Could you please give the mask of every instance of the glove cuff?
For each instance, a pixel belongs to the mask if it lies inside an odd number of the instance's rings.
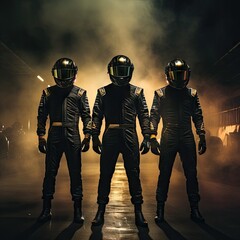
[[[42,137],[37,140],[40,142],[46,142],[46,139],[43,137]]]
[[[93,135],[92,134],[92,139],[93,141],[99,139],[99,135],[95,135],[97,134]]]
[[[145,134],[144,137],[144,139],[150,139],[150,135],[149,134]]]
[[[84,138],[87,139],[91,140],[89,139],[91,139],[91,135],[88,133],[86,134],[85,134]]]
[[[201,134],[199,135],[200,141],[206,141],[205,134]]]

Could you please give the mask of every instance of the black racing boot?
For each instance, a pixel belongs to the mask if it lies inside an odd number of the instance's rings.
[[[83,224],[84,220],[84,218],[82,212],[82,201],[78,199],[79,200],[75,200],[74,203],[74,217],[73,222],[76,223]]]
[[[43,223],[51,219],[52,215],[51,210],[51,199],[47,198],[45,199],[43,199],[43,208],[41,213],[37,220],[39,223]]]
[[[190,216],[192,220],[199,223],[203,223],[205,221],[200,212],[198,206],[191,206],[191,212]]]
[[[155,219],[156,224],[159,224],[163,222],[164,220],[164,203],[157,203],[157,210],[156,214]]]
[[[99,204],[98,209],[98,210],[95,217],[92,222],[92,226],[98,226],[104,224],[104,216],[106,205],[107,204]]]
[[[140,204],[136,204],[134,205],[135,209],[135,222],[136,226],[143,227],[147,228],[148,227],[148,223],[147,222],[144,218],[142,211],[142,205]]]

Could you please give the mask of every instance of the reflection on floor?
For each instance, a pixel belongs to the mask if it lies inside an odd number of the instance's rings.
[[[231,239],[240,239],[240,221],[239,217],[240,211],[240,194],[239,187],[227,185],[206,180],[205,176],[199,175],[200,189],[202,198],[200,208],[206,220],[205,224],[198,225],[189,219],[189,209],[185,187],[185,180],[182,171],[175,168],[172,176],[168,200],[166,206],[166,222],[159,226],[155,225],[154,218],[156,208],[155,195],[158,173],[158,158],[150,154],[144,155],[141,160],[141,179],[144,199],[143,212],[149,224],[149,230],[137,228],[134,223],[134,209],[131,203],[127,180],[121,157],[118,161],[112,182],[110,200],[106,210],[105,223],[102,227],[91,228],[91,221],[94,217],[97,209],[96,201],[99,172],[99,163],[98,156],[91,153],[84,153],[82,166],[84,194],[83,206],[85,221],[83,226],[72,224],[73,208],[69,191],[69,179],[65,159],[62,160],[56,184],[56,191],[53,203],[53,217],[51,222],[39,225],[35,221],[41,209],[41,189],[44,166],[42,156],[35,163],[31,163],[18,171],[10,172],[1,177],[0,185],[1,189],[0,210],[0,240],[19,239],[49,240],[54,239],[61,240],[65,239],[96,240],[104,239],[109,240],[130,240],[139,239],[146,240],[151,239],[155,240],[166,239],[174,240]]]

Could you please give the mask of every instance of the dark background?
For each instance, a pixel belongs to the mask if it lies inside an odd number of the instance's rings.
[[[120,53],[128,55],[135,64],[135,79],[133,83],[137,85],[151,84],[156,83],[161,86],[165,84],[163,71],[166,64],[175,57],[180,57],[186,60],[192,69],[192,84],[206,98],[216,98],[220,101],[226,98],[239,95],[239,82],[240,78],[239,67],[240,36],[239,25],[239,1],[235,0],[228,1],[224,0],[199,1],[193,0],[155,0],[91,1],[48,1],[44,0],[24,1],[11,0],[1,3],[0,22],[1,26],[0,39],[0,86],[1,99],[0,110],[4,119],[8,118],[9,107],[24,110],[24,98],[38,99],[42,88],[53,82],[50,72],[52,66],[59,57],[66,56],[72,57],[79,67],[79,74],[81,79],[78,84],[90,90],[94,86],[93,96],[97,87],[109,82],[106,73],[106,65],[113,56]],[[35,76],[40,74],[45,80],[44,85]],[[149,91],[149,99],[152,99],[152,91]]]
[[[52,66],[58,58],[69,57],[76,61],[79,70],[76,84],[87,90],[91,109],[94,102],[97,88],[110,83],[106,67],[111,58],[119,53],[129,56],[135,67],[132,83],[143,88],[150,109],[153,97],[153,91],[165,85],[164,69],[168,62],[174,58],[179,57],[187,61],[192,71],[189,86],[197,89],[202,107],[207,131],[207,153],[198,157],[198,175],[200,180],[203,212],[209,224],[203,230],[191,224],[188,220],[188,209],[181,163],[177,159],[171,181],[172,186],[167,213],[167,217],[176,229],[191,239],[231,239],[220,232],[239,239],[239,203],[240,165],[239,161],[240,137],[240,67],[240,19],[239,15],[240,5],[239,0],[91,0],[24,0],[6,0],[1,2],[0,17],[0,124],[5,126],[6,136],[10,139],[9,151],[0,151],[1,205],[1,238],[7,239],[22,232],[29,236],[37,230],[30,226],[35,220],[40,210],[41,186],[44,173],[44,155],[37,151],[36,121],[38,104],[43,89],[54,83],[51,73]],[[67,205],[69,188],[66,161],[63,166],[58,183],[57,197],[54,203],[55,217],[51,228],[47,225],[35,234],[32,239],[43,239],[42,236],[55,236],[61,231],[65,232],[72,229],[65,228],[72,219],[71,204]],[[96,211],[96,193],[99,169],[99,158],[91,149],[83,157],[83,175],[84,173],[86,227],[81,229],[74,237],[90,236],[91,232],[89,224]],[[146,203],[146,215],[150,224],[152,236],[167,238],[154,224],[155,205],[155,190],[158,173],[158,158],[150,153],[141,157],[141,176]],[[109,210],[108,227],[115,222],[116,204],[112,201],[115,205]],[[122,224],[122,218],[130,214],[129,206],[130,202],[124,198],[123,202],[127,208],[116,222]],[[104,234],[112,237],[117,227],[108,232],[106,227]],[[6,145],[5,137],[0,128],[1,143]],[[186,239],[178,235],[168,239]],[[224,135],[229,136],[223,146]],[[44,82],[39,81],[37,74],[43,78]],[[177,234],[174,229],[169,228],[171,233]],[[137,234],[136,230],[133,226],[135,238]],[[127,183],[125,188],[128,197]]]
[[[206,128],[214,135],[218,134],[218,127],[233,124],[239,124],[240,86],[240,34],[239,27],[240,21],[239,12],[240,6],[239,1],[212,0],[208,1],[184,0],[180,1],[174,0],[113,0],[91,1],[85,0],[59,1],[55,0],[49,1],[45,0],[25,1],[10,0],[2,2],[0,18],[0,122],[7,128],[16,122],[20,123],[25,131],[29,131],[35,134],[37,110],[42,90],[48,86],[54,84],[51,74],[51,69],[55,61],[61,57],[69,57],[76,61],[79,70],[76,84],[88,91],[90,106],[93,106],[97,88],[110,83],[106,67],[111,58],[118,54],[124,54],[130,57],[135,67],[132,83],[144,88],[148,106],[151,107],[154,90],[165,85],[164,69],[168,62],[174,58],[179,57],[185,59],[190,66],[192,71],[189,86],[198,89],[204,115]],[[228,113],[221,117],[221,124],[219,125],[219,117],[216,113],[238,107],[237,111]],[[39,81],[37,74],[43,78],[44,82]]]

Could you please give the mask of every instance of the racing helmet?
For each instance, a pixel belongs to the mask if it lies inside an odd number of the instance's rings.
[[[191,71],[189,65],[183,60],[179,58],[177,58],[169,62],[165,69],[166,78],[170,86],[179,89],[181,89],[187,86],[188,83],[190,78],[190,73]]]
[[[78,69],[75,63],[71,59],[67,58],[61,58],[57,60],[52,69],[52,74],[57,85],[62,88],[66,88],[72,86],[76,77],[77,71]]]
[[[117,85],[118,86],[122,86],[127,85],[130,81],[132,77],[133,69],[134,71],[134,66],[131,61],[127,56],[122,55],[118,55],[114,57],[113,57],[109,64],[108,65],[108,73],[113,84]]]

